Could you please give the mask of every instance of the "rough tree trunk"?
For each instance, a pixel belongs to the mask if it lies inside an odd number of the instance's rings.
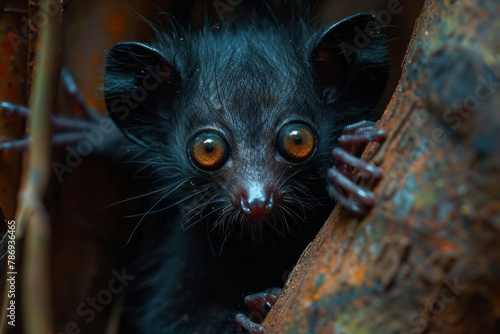
[[[500,239],[500,37],[500,1],[462,0],[428,0],[417,24],[403,67],[403,76],[380,125],[391,134],[383,145],[372,145],[365,154],[366,158],[383,169],[386,177],[376,186],[377,202],[370,214],[362,220],[347,216],[342,210],[336,209],[315,240],[305,252],[289,279],[282,295],[265,320],[266,333],[500,333],[500,249],[497,244]]]

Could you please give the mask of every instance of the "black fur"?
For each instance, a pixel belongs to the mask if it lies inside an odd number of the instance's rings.
[[[287,272],[321,226],[334,204],[326,192],[326,172],[333,164],[331,153],[344,126],[364,119],[374,120],[379,116],[375,105],[384,88],[388,69],[384,40],[374,17],[368,14],[359,14],[330,27],[314,27],[300,17],[287,24],[251,16],[247,19],[206,27],[200,31],[187,31],[176,26],[169,31],[158,30],[154,41],[148,46],[133,42],[117,44],[110,50],[106,66],[105,97],[110,115],[121,130],[137,147],[160,194],[150,212],[179,205],[184,219],[171,215],[163,221],[173,224],[159,248],[148,255],[145,277],[137,287],[122,326],[122,332],[145,333],[227,333],[237,330],[233,320],[235,311],[242,309],[243,295],[282,285]],[[290,164],[276,150],[276,139],[280,130],[291,120],[308,124],[317,135],[318,145],[315,155],[302,164]],[[250,187],[264,183],[274,185],[282,195],[270,217],[260,225],[253,224],[230,200],[239,187]],[[228,161],[217,171],[203,173],[190,162],[188,146],[194,135],[207,129],[219,133],[228,142],[230,153]]]

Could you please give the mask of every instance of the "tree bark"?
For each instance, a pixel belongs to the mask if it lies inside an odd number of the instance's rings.
[[[364,155],[367,160],[383,169],[386,177],[376,185],[359,174],[359,182],[376,190],[377,202],[370,214],[362,219],[354,218],[337,208],[290,275],[283,293],[263,323],[268,333],[500,333],[500,248],[496,245],[500,238],[500,58],[500,2],[473,0],[428,0],[425,5],[407,52],[399,85],[381,121],[381,127],[390,133],[386,143],[370,145]]]

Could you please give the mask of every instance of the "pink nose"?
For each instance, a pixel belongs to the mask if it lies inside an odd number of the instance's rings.
[[[274,205],[274,201],[273,192],[267,192],[261,194],[258,196],[246,196],[242,194],[240,203],[242,211],[246,214],[250,216],[261,215],[265,215],[269,214],[272,210]]]

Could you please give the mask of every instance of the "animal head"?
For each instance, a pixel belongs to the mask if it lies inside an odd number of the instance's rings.
[[[266,20],[252,20],[205,28],[202,32],[189,32],[178,28],[169,33],[158,31],[155,41],[149,45],[137,43],[119,43],[110,50],[106,64],[105,97],[109,114],[124,134],[144,152],[145,163],[151,166],[162,195],[170,203],[184,205],[186,227],[203,219],[229,230],[235,225],[260,226],[265,223],[277,224],[304,219],[304,208],[312,208],[325,197],[325,173],[332,163],[331,152],[344,126],[362,119],[373,119],[376,112],[374,107],[384,88],[387,75],[387,63],[383,37],[376,19],[371,14],[359,14],[323,29],[314,28],[301,19],[289,25],[279,25]]]

